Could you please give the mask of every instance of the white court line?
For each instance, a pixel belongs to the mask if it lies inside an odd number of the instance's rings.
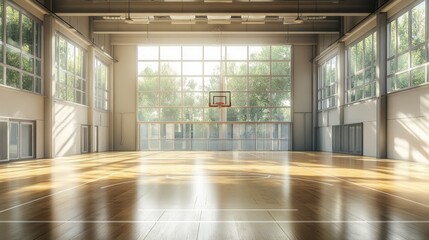
[[[241,211],[245,212],[249,211],[250,212],[254,211],[258,212],[263,211],[263,212],[268,211],[298,211],[298,209],[139,209],[139,211]]]
[[[429,208],[429,205],[419,202],[409,199],[393,194],[380,190],[357,183],[341,178],[335,176],[327,175],[323,172],[321,173],[325,176],[337,179],[348,183],[354,185],[370,190],[385,194],[386,195],[401,199],[415,204]],[[292,163],[293,164],[298,166],[301,167],[309,169],[309,171],[320,174],[321,172],[319,171],[314,170],[311,168],[300,165],[302,164]]]
[[[71,221],[47,221],[27,220],[29,221],[24,220],[20,221],[19,220],[15,221],[0,221],[0,223],[63,223],[61,224],[70,223],[105,223],[103,224],[110,223],[131,223],[129,224],[138,223],[429,223],[429,220],[419,221],[409,220],[399,221],[395,220],[389,221],[384,220],[380,221],[374,220],[353,220],[349,221],[337,220],[301,220],[293,221],[295,220],[285,221],[278,221],[272,220],[268,221],[250,220],[206,220],[198,221],[200,220],[178,221],[162,221],[154,220],[150,221],[150,220],[141,221],[135,220],[137,221],[108,221],[110,220],[79,221],[75,220]]]
[[[116,186],[125,184],[129,183],[133,183],[137,181],[125,181],[127,182],[123,182],[109,185],[101,187],[100,188],[100,189],[104,189]]]
[[[124,169],[124,170],[107,175],[84,183],[67,189],[62,190],[58,192],[53,193],[39,198],[17,205],[14,206],[6,209],[1,210],[0,213],[3,213],[13,209],[21,207],[50,197],[75,189],[83,186],[100,180],[111,176],[119,174],[126,171],[126,169]]]

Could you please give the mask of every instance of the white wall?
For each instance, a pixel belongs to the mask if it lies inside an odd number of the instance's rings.
[[[293,95],[292,93],[293,101],[293,141],[293,145],[292,143],[293,150],[312,150],[312,73],[313,46],[301,46],[295,45],[293,48]]]
[[[388,158],[409,160],[413,161],[429,163],[429,87],[428,85],[416,88],[395,93],[388,95]]]
[[[81,154],[81,125],[88,125],[88,110],[86,106],[65,102],[55,102],[54,107],[54,116],[55,116],[53,129],[54,137],[54,153],[56,157],[70,155]]]
[[[332,126],[335,125],[339,125],[340,123],[339,115],[339,111],[336,107],[335,109],[330,109],[318,112],[318,125],[319,129],[318,134],[318,148],[320,151],[324,151],[331,152],[332,150]]]
[[[114,102],[114,150],[119,151],[130,151],[137,150],[137,145],[136,141],[137,133],[136,124],[137,126],[136,111],[137,64],[137,46],[133,45],[126,45],[124,46],[114,46],[113,53],[114,51],[114,57],[118,62],[114,64],[114,89],[115,93]]]
[[[375,157],[376,155],[376,140],[377,136],[376,129],[376,123],[377,103],[376,99],[370,99],[372,100],[363,101],[353,104],[344,107],[344,124],[363,123],[363,155]]]
[[[14,89],[0,85],[0,118],[11,119],[23,120],[36,121],[36,158],[44,158],[44,143],[43,139],[44,135],[44,100],[43,96]]]
[[[94,110],[93,113],[93,124],[94,126],[98,126],[98,135],[99,133],[98,140],[98,151],[100,152],[109,151],[110,149],[109,132],[110,120],[109,122],[110,114],[111,113],[104,111]]]

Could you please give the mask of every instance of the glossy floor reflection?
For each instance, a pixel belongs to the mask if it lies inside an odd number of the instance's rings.
[[[0,239],[408,239],[429,239],[429,166],[416,163],[323,153],[305,152],[116,152],[84,155],[54,159],[23,161],[0,164]]]

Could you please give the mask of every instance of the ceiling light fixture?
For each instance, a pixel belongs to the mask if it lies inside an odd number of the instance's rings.
[[[127,14],[125,20],[126,23],[133,23],[133,20],[130,15],[130,0],[128,0],[127,5],[128,3],[128,9]]]
[[[300,16],[300,1],[298,0],[298,6],[297,17],[294,21],[294,23],[298,24],[302,24],[304,21]]]

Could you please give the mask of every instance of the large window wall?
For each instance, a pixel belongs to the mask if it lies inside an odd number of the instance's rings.
[[[251,46],[245,45],[217,46],[193,45],[195,46],[139,46],[138,51],[138,119],[141,123],[140,132],[141,149],[169,149],[175,145],[174,149],[197,149],[204,150],[219,149],[212,144],[219,141],[225,150],[232,149],[232,145],[224,144],[229,141],[238,142],[233,149],[254,150],[262,144],[256,142],[262,139],[276,142],[265,146],[267,150],[288,150],[289,123],[291,119],[291,46],[287,45],[272,46],[268,45]],[[221,109],[208,107],[209,91],[218,91],[220,90],[231,91],[231,99],[232,107]],[[163,144],[162,131],[163,127],[171,130],[168,141],[176,141],[171,145]],[[279,125],[287,134],[275,134]],[[249,133],[253,129],[255,134],[240,134],[245,128]],[[256,145],[246,145],[245,141],[254,141]],[[199,128],[203,134],[197,134]],[[158,142],[151,146],[150,142]]]
[[[0,0],[0,85],[5,85],[10,87],[40,94],[42,93],[42,80],[41,39],[41,23],[35,19],[32,15],[24,11],[20,8],[6,1]]]
[[[95,93],[94,100],[94,104],[95,108],[103,110],[108,110],[109,100],[109,81],[108,66],[104,62],[97,58],[95,59],[94,80],[94,90],[95,88],[94,95]]]
[[[338,56],[334,56],[321,64],[319,68],[318,94],[318,110],[322,110],[332,108],[337,106],[338,94],[338,66],[337,62],[338,60]]]
[[[76,44],[66,38],[57,32],[56,37],[56,74],[56,98],[67,101],[86,105],[87,101],[86,92],[87,94],[86,67],[86,52]]]
[[[376,66],[376,32],[373,32],[351,45],[347,49],[347,74],[346,97],[346,102],[350,103],[376,96],[376,83],[377,79]]]
[[[427,27],[426,20],[426,6],[425,1],[417,2],[407,11],[399,14],[390,19],[388,26],[388,90],[391,92],[423,84],[427,82],[427,49],[428,39],[426,31]]]

